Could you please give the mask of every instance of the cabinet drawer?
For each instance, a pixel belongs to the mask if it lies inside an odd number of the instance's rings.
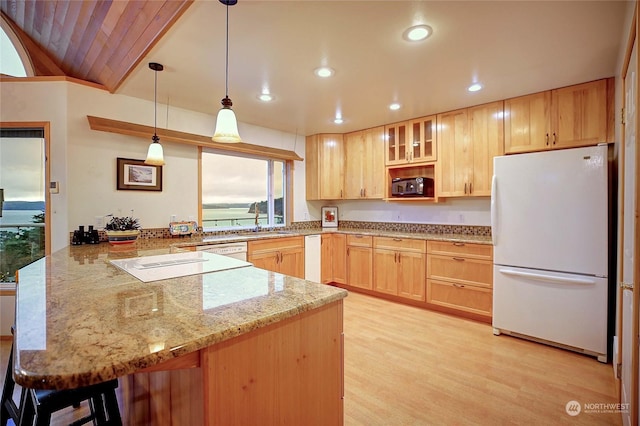
[[[358,235],[347,235],[346,241],[347,245],[347,246],[372,247],[372,236]]]
[[[433,241],[427,241],[427,249],[428,253],[444,255],[455,255],[472,258],[481,259],[492,261],[493,259],[493,246],[486,244],[465,243],[459,242]]]
[[[492,290],[489,289],[444,282],[429,279],[427,282],[427,302],[436,305],[482,315],[492,316]]]
[[[436,279],[453,282],[460,284],[480,286],[482,287],[491,288],[493,281],[493,267],[492,262],[470,258],[429,254],[427,257],[427,270],[428,278]]]
[[[296,236],[294,237],[273,238],[253,241],[248,241],[248,251],[250,254],[268,251],[292,249],[304,247],[304,236]]]
[[[426,251],[426,241],[422,240],[403,238],[379,237],[374,237],[374,247],[381,249],[396,250],[412,252],[425,253]]]

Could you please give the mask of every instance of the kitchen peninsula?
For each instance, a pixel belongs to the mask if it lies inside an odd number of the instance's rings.
[[[111,260],[158,255],[181,251],[174,240],[138,240],[129,247],[116,247],[105,244],[66,247],[20,270],[16,304],[15,377],[18,384],[36,388],[65,389],[120,378],[119,401],[124,424],[249,424],[259,419],[262,424],[343,424],[343,370],[342,299],[348,294],[345,290],[259,269],[252,266],[144,283],[111,264]]]

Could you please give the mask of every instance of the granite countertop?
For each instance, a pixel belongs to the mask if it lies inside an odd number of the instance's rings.
[[[180,245],[176,239],[140,240],[130,246],[111,246],[106,243],[68,247],[20,269],[16,300],[15,375],[17,383],[28,387],[61,389],[83,386],[123,376],[251,331],[344,298],[348,294],[345,290],[251,267],[242,268],[144,283],[111,264],[109,260],[171,253]]]

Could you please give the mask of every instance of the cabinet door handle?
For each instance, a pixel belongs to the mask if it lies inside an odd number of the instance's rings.
[[[465,181],[464,188],[464,194],[467,194],[467,184]]]
[[[401,263],[401,255],[402,257],[401,253],[398,252],[397,254],[398,258],[398,263]]]
[[[363,188],[363,197],[366,197],[366,188]]]
[[[546,133],[545,138],[545,143],[548,147],[549,143],[549,135],[550,134]]]
[[[556,134],[557,133],[553,132],[553,145],[557,144],[556,143]]]
[[[458,242],[453,242],[453,245],[456,246],[464,246],[465,244],[466,243]]]
[[[397,263],[397,252],[394,252],[394,263]]]
[[[404,241],[400,238],[393,238],[393,241],[399,241],[397,242]]]
[[[451,258],[456,261],[465,261],[465,259],[463,258],[455,257]]]
[[[349,256],[350,252],[350,250],[348,246],[347,248],[347,256]]]
[[[465,286],[460,284],[453,283],[453,286],[457,288],[465,288]]]
[[[469,194],[472,194],[472,182],[470,182],[469,185]]]

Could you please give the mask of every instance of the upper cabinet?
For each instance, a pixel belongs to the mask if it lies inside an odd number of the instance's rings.
[[[510,99],[505,100],[504,107],[505,153],[517,153],[574,147],[593,145],[603,142],[610,142],[612,129],[609,97],[613,95],[613,79],[603,79],[595,81]]]
[[[305,157],[306,169],[306,196],[307,200],[338,200],[344,198],[344,166],[345,162],[344,149],[344,140],[342,134],[319,134],[306,137]]]
[[[386,146],[385,165],[400,165],[410,163],[414,163],[431,162],[436,160],[436,116],[431,116],[385,126]]]
[[[345,166],[344,199],[382,199],[385,194],[384,135],[384,126],[350,133],[344,135]]]
[[[436,184],[438,188],[438,197],[489,196],[491,189],[491,180],[493,172],[493,157],[503,154],[503,101],[492,103],[454,111],[438,115],[438,137],[440,152],[438,163]]]

